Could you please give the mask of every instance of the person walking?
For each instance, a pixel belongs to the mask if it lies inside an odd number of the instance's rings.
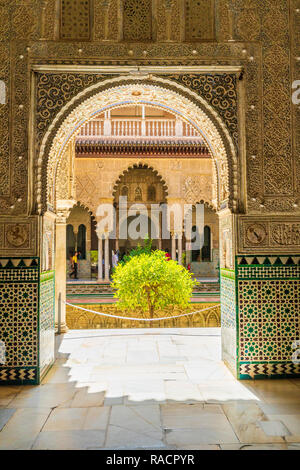
[[[73,274],[74,275],[74,279],[78,279],[77,275],[78,271],[78,253],[77,250],[72,258],[72,264],[73,270],[70,275],[71,278]]]

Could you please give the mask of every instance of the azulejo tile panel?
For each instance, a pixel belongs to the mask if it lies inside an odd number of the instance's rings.
[[[55,313],[54,298],[55,293],[54,288],[54,271],[49,271],[41,274],[40,279],[40,317],[39,315],[40,349],[40,376],[42,377],[54,361],[54,346],[55,324]]]
[[[0,367],[0,383],[22,383],[37,384],[40,379],[40,358],[44,363],[50,360],[51,337],[54,337],[54,329],[50,320],[53,315],[53,309],[50,305],[54,298],[53,275],[46,278],[42,276],[45,285],[40,286],[39,257],[0,259],[0,308],[1,312],[0,323],[0,342],[1,346]],[[40,303],[41,305],[41,316],[40,313]],[[52,355],[54,350],[53,346]]]
[[[293,349],[300,338],[300,256],[278,256],[254,257],[237,256],[237,277],[239,321],[239,370],[240,378],[256,378],[268,376],[294,376],[300,374],[300,365],[293,361]]]
[[[220,278],[221,282],[221,319],[222,341],[222,355],[223,359],[234,373],[236,373],[236,362],[237,358],[236,354],[237,332],[237,322],[236,295],[235,274],[234,270],[222,269]]]

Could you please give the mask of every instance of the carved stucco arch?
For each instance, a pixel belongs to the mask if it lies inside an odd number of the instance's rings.
[[[238,168],[235,147],[225,124],[215,110],[200,96],[183,86],[169,80],[153,76],[150,81],[143,79],[134,79],[130,77],[116,77],[89,87],[72,99],[56,116],[44,137],[41,147],[37,168],[37,200],[41,212],[43,199],[42,188],[42,174],[45,169],[44,153],[49,139],[53,139],[46,164],[47,170],[47,193],[45,197],[55,202],[54,194],[55,188],[59,188],[59,173],[68,143],[79,131],[81,127],[98,114],[108,109],[127,104],[147,104],[168,109],[195,127],[203,137],[209,147],[215,163],[216,183],[218,187],[219,204],[222,200],[229,199],[231,208],[235,209],[238,198],[238,187],[237,180]]]
[[[77,206],[87,211],[94,220],[95,218],[95,216],[93,208],[86,204],[86,202],[79,199],[78,199],[72,208],[73,209],[77,207]]]
[[[151,170],[157,177],[162,185],[165,192],[166,198],[168,195],[168,186],[165,180],[159,172],[151,165],[146,162],[138,162],[129,166],[120,173],[117,179],[114,184],[112,196],[115,197],[118,185],[121,183],[121,178],[123,177],[132,170],[136,169],[137,168],[141,168]]]

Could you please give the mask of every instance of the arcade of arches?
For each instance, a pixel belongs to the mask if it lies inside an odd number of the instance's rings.
[[[154,246],[166,250],[180,263],[190,264],[198,278],[220,278],[222,359],[238,379],[299,377],[300,366],[296,351],[300,338],[299,300],[300,280],[300,231],[299,108],[292,100],[292,84],[299,76],[299,0],[236,1],[233,9],[227,1],[143,2],[144,9],[120,8],[125,2],[76,2],[79,18],[76,22],[64,1],[28,2],[9,2],[9,14],[2,14],[0,53],[0,126],[2,138],[0,144],[0,306],[2,315],[0,325],[0,382],[6,384],[38,384],[53,364],[55,329],[62,333],[66,328],[66,279],[70,272],[69,257],[76,249],[81,252],[78,275],[82,281],[92,280],[99,288],[109,281],[115,251],[121,256],[140,241],[131,237],[111,237],[109,231],[100,231],[100,206],[113,206],[120,222],[128,228],[132,218],[120,219],[120,196],[145,207],[177,204],[204,205],[204,246],[191,251],[181,227],[170,227],[171,238],[165,241],[161,236],[163,217],[159,210],[146,220],[148,229],[155,228]],[[198,13],[205,6],[205,15]]]

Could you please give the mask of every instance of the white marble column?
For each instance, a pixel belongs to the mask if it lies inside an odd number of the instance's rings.
[[[111,123],[111,119],[110,110],[106,111],[105,111],[104,128],[104,136],[111,136],[111,130],[112,132]]]
[[[172,260],[176,260],[176,237],[175,233],[172,232],[171,237],[172,235],[172,251],[171,256],[172,254]]]
[[[146,136],[146,128],[145,111],[145,105],[142,105],[142,113],[141,130],[141,134],[142,136]]]
[[[102,236],[97,234],[98,238],[98,282],[101,282],[103,279],[103,241]]]
[[[160,237],[158,240],[158,249],[161,250],[162,250],[162,240]]]
[[[104,255],[105,265],[105,281],[109,282],[109,237],[107,233],[105,236],[104,246],[105,245]]]
[[[186,241],[185,245],[186,255],[186,266],[191,263],[191,243],[190,241]]]
[[[182,234],[180,233],[177,234],[178,246],[178,264],[182,265]]]
[[[66,271],[67,267],[66,258],[66,218],[59,218],[56,222],[56,235],[55,242],[56,240],[55,253],[55,328],[58,334],[62,333],[66,333],[68,330],[66,323],[66,307],[65,303],[66,299]]]

